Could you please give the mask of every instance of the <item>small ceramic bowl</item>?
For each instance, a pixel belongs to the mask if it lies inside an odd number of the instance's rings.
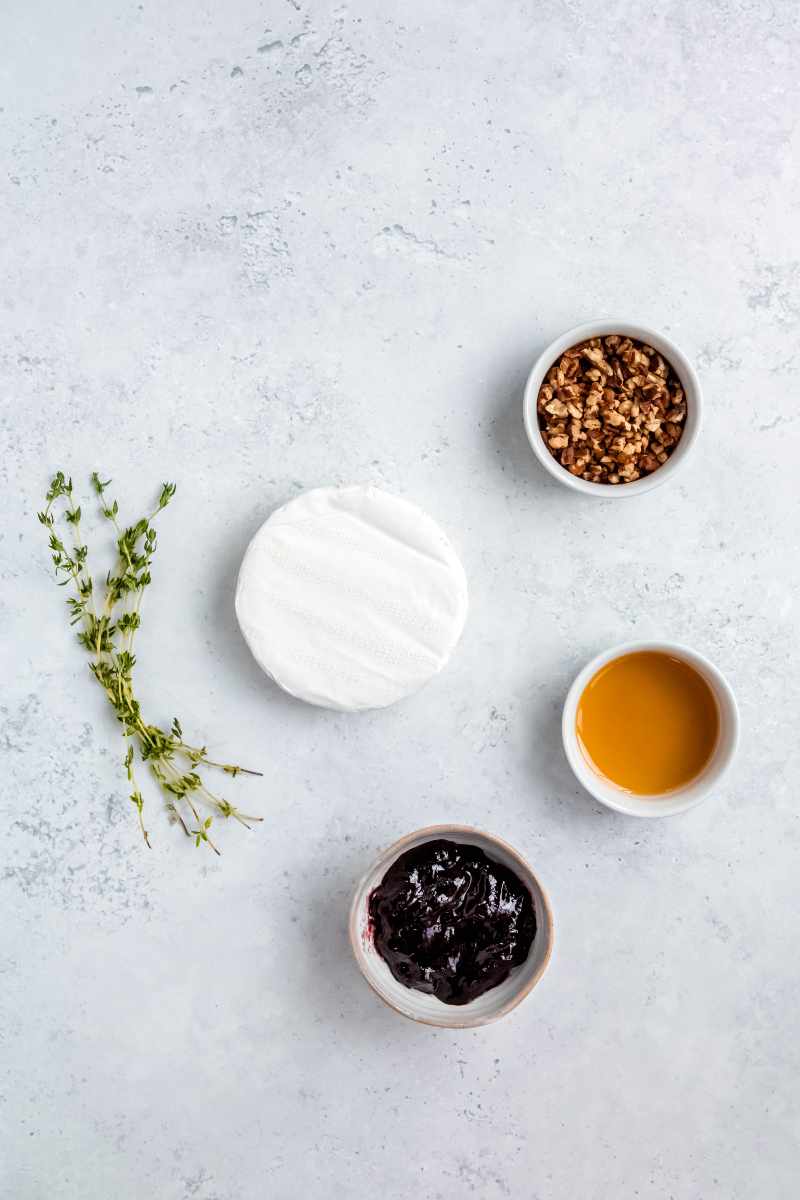
[[[651,490],[673,478],[686,461],[698,437],[701,422],[702,398],[699,380],[693,366],[675,343],[664,334],[625,319],[607,319],[586,323],[569,330],[551,343],[537,359],[529,375],[524,392],[524,425],[533,452],[546,471],[562,484],[583,494],[605,499],[630,498]],[[591,482],[573,475],[552,456],[545,443],[538,423],[537,404],[539,390],[548,370],[564,351],[584,340],[615,334],[637,339],[654,348],[671,364],[683,385],[687,408],[682,436],[668,460],[653,473],[627,484],[612,485]]]
[[[564,704],[562,720],[562,738],[567,759],[577,779],[593,797],[611,809],[629,815],[650,818],[667,816],[687,811],[700,803],[719,786],[735,755],[739,738],[739,714],[733,691],[721,672],[707,659],[696,651],[677,643],[652,641],[634,641],[617,646],[599,655],[586,665],[571,685]],[[720,725],[717,745],[703,772],[684,787],[668,793],[651,797],[635,795],[615,785],[595,771],[582,752],[576,731],[576,718],[579,701],[584,689],[599,670],[614,659],[638,651],[660,652],[682,659],[697,671],[709,685],[716,699]]]
[[[468,826],[445,824],[425,828],[407,835],[389,847],[375,862],[358,885],[351,906],[349,926],[351,944],[357,963],[369,985],[388,1006],[404,1016],[429,1025],[447,1028],[470,1028],[490,1023],[505,1015],[518,1005],[539,981],[549,962],[553,943],[553,917],[547,895],[528,863],[509,845],[497,837]],[[492,859],[512,869],[529,889],[533,899],[537,930],[528,958],[501,984],[463,1006],[446,1005],[435,997],[406,987],[395,979],[374,945],[368,914],[368,901],[371,893],[397,858],[406,851],[423,843],[442,838],[479,847]]]

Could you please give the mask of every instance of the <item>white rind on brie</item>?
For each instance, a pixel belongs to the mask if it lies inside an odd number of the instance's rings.
[[[299,496],[272,514],[252,539],[241,566],[236,591],[236,614],[244,636],[259,665],[287,692],[310,703],[347,711],[383,707],[413,693],[444,667],[461,635],[468,608],[467,585],[463,567],[444,533],[433,520],[413,504],[369,485],[318,489]]]

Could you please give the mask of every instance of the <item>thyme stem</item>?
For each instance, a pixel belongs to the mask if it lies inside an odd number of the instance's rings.
[[[151,582],[150,566],[156,549],[155,517],[169,504],[176,490],[174,484],[164,484],[154,511],[127,528],[120,525],[118,501],[110,502],[103,496],[111,481],[103,481],[95,471],[90,480],[100,501],[103,516],[110,521],[115,531],[117,555],[113,571],[108,572],[102,609],[95,606],[93,581],[87,566],[88,551],[81,534],[81,507],[74,502],[72,481],[59,471],[50,483],[44,508],[38,515],[39,522],[48,530],[50,549],[58,583],[62,586],[72,584],[76,594],[68,598],[71,624],[79,626],[78,639],[90,655],[90,670],[104,691],[122,727],[126,748],[123,761],[143,840],[150,847],[149,835],[144,823],[144,802],[135,771],[135,757],[148,764],[166,799],[168,812],[197,846],[204,844],[219,856],[220,850],[210,836],[211,814],[202,818],[194,799],[201,801],[218,816],[231,817],[249,829],[249,822],[264,819],[241,813],[237,808],[208,789],[198,771],[209,767],[233,776],[240,774],[258,776],[262,773],[209,759],[205,747],[195,747],[185,742],[179,720],[174,719],[169,732],[144,720],[133,686],[134,640],[141,623],[141,606],[144,592]],[[63,517],[72,530],[72,545],[66,546],[56,531],[56,501],[63,500]],[[187,822],[179,807],[184,804],[196,825],[193,829]],[[190,769],[182,772],[175,758],[185,759]]]

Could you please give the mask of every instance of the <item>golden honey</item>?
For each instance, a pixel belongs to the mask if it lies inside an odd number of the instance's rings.
[[[701,773],[714,752],[719,734],[719,712],[713,691],[702,675],[685,661],[666,652],[640,651],[621,656],[604,665],[588,683],[579,700],[575,726],[582,752],[593,768],[610,782],[627,791],[640,796],[659,795],[684,787]]]

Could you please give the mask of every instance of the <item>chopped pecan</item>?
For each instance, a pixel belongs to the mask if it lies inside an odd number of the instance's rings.
[[[657,470],[674,450],[682,435],[686,412],[685,393],[674,369],[653,347],[633,339],[614,334],[592,339],[567,349],[548,371],[539,391],[537,409],[541,433],[553,457],[572,474],[591,481],[620,486]]]

